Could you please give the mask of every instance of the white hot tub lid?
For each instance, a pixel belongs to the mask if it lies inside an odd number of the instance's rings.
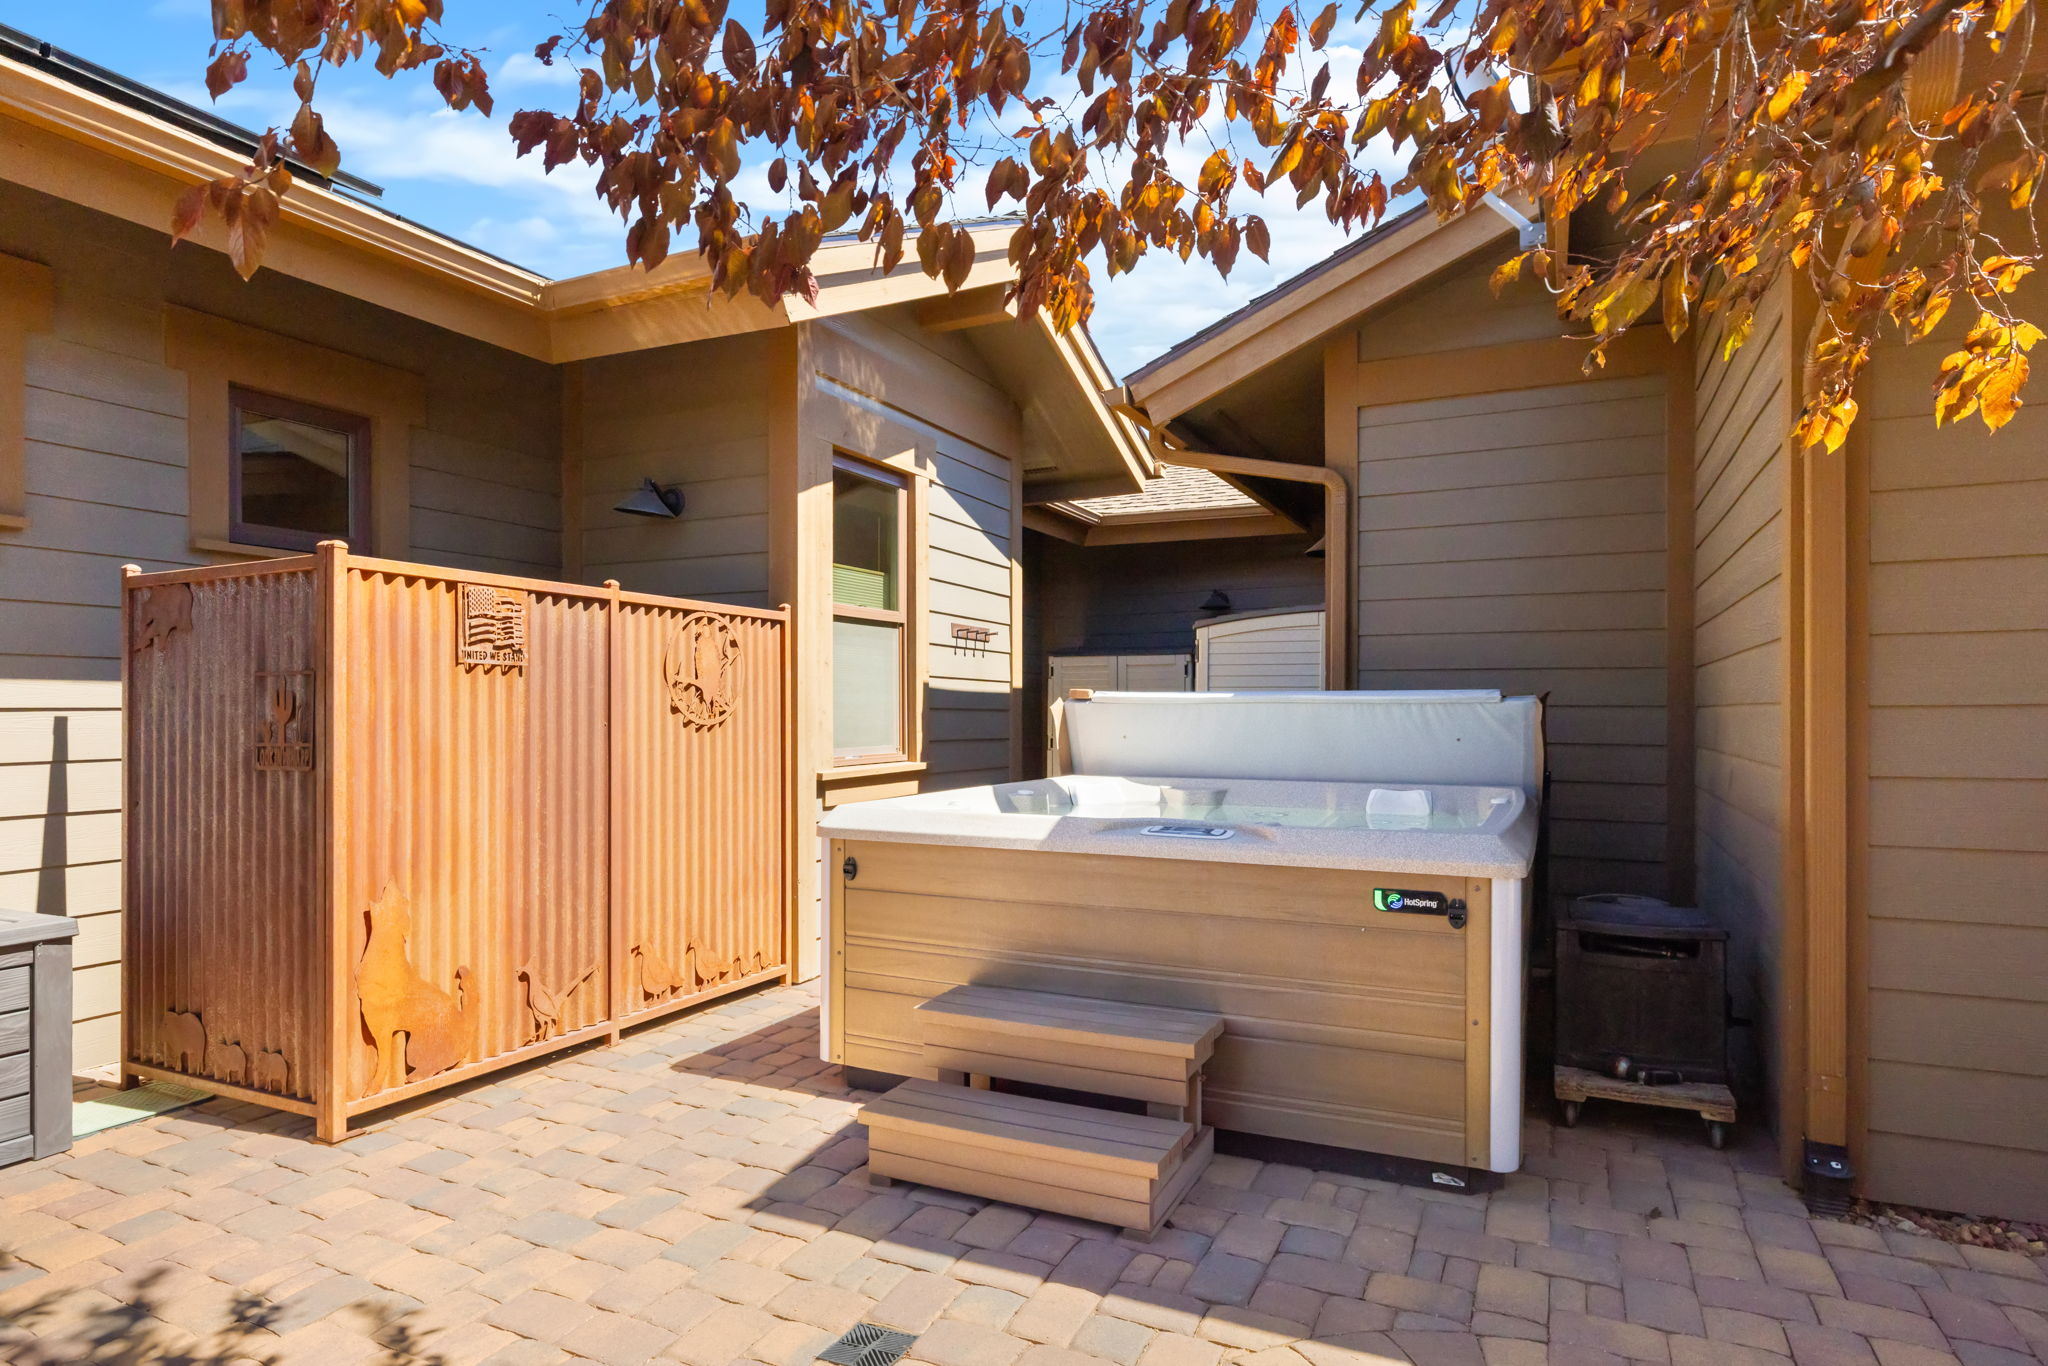
[[[1492,689],[1233,693],[1098,692],[1063,707],[1068,772],[1079,774],[1141,774],[1178,778],[1212,777],[1359,783],[1515,787],[1533,802],[1540,800],[1543,770],[1542,701],[1532,696],[1505,696]]]

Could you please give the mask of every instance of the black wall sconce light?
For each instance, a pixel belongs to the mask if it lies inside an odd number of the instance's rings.
[[[1221,590],[1213,590],[1197,610],[1207,614],[1223,614],[1232,611],[1232,605],[1229,596]]]
[[[654,518],[671,519],[679,517],[683,509],[684,501],[682,490],[677,486],[660,486],[651,478],[644,478],[640,487],[615,506],[614,510],[621,513]]]

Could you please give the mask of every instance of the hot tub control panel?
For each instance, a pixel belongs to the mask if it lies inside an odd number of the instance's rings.
[[[1167,822],[1143,826],[1141,833],[1148,836],[1208,840],[1220,840],[1232,838],[1236,831],[1229,827],[1183,822]]]

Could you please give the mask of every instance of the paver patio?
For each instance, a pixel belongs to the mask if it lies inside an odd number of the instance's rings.
[[[0,1173],[0,1359],[37,1366],[77,1362],[557,1362],[801,1363],[859,1319],[920,1333],[911,1358],[947,1366],[1153,1366],[1522,1363],[2012,1363],[2048,1354],[2048,1275],[2029,1258],[1808,1218],[1761,1148],[1715,1154],[1692,1128],[1529,1126],[1527,1168],[1488,1198],[1220,1156],[1165,1233],[1143,1246],[1096,1225],[914,1187],[868,1188],[855,1094],[815,1055],[816,995],[785,987],[758,993],[441,1098],[337,1148],[310,1142],[308,1120],[218,1101],[97,1135],[63,1157]]]

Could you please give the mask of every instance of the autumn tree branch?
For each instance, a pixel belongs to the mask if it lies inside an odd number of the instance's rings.
[[[1094,267],[1118,275],[1161,249],[1229,274],[1243,250],[1265,257],[1271,230],[1241,199],[1286,190],[1349,232],[1371,227],[1404,195],[1450,216],[1490,193],[1513,192],[1612,222],[1619,247],[1601,259],[1559,260],[1537,247],[1504,265],[1502,282],[1532,268],[1555,280],[1564,319],[1587,333],[1593,362],[1623,330],[1655,320],[1676,335],[1714,314],[1725,347],[1741,345],[1772,282],[1802,271],[1822,297],[1826,324],[1809,341],[1805,438],[1837,444],[1854,416],[1853,387],[1878,336],[1928,337],[1955,303],[1976,304],[1977,320],[1937,379],[1937,418],[1979,413],[1994,428],[2012,415],[2035,333],[2013,313],[2012,292],[2037,262],[2038,244],[2008,253],[1983,229],[1987,214],[2017,215],[2032,228],[2044,142],[2020,118],[2018,93],[2032,53],[2032,0],[1430,0],[1364,0],[1337,60],[1338,4],[1249,0],[1066,0],[1059,8],[965,0],[772,0],[751,29],[715,0],[585,0],[580,21],[536,47],[539,60],[573,67],[578,89],[566,110],[522,109],[508,123],[519,154],[592,167],[599,196],[624,222],[627,259],[654,267],[682,240],[705,259],[717,288],[771,300],[817,290],[809,262],[828,233],[855,232],[891,270],[913,253],[921,270],[958,288],[974,258],[957,206],[977,175],[987,208],[1014,213],[1015,302],[1070,327],[1092,308]],[[440,39],[441,0],[240,0],[216,6],[215,94],[246,78],[249,55],[265,50],[299,72],[300,111],[288,129],[273,130],[242,174],[196,188],[178,208],[178,236],[213,214],[226,223],[237,268],[253,271],[289,180],[286,153],[320,170],[340,158],[313,105],[320,70],[366,60],[387,76],[426,67],[451,108],[492,107],[481,57]],[[765,163],[780,208],[766,213],[734,193],[744,165]],[[1681,171],[1653,174],[1651,151],[1683,138],[1698,152]]]

